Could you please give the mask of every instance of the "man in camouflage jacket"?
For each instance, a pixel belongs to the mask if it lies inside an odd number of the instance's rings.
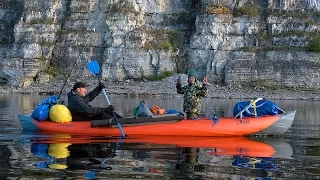
[[[187,115],[187,119],[196,119],[198,118],[200,114],[200,110],[201,100],[202,98],[207,97],[208,93],[207,84],[207,77],[204,77],[202,81],[202,86],[196,83],[196,71],[191,69],[188,73],[188,85],[182,87],[180,77],[178,78],[176,86],[177,90],[177,93],[182,94],[184,94],[184,97],[183,110]]]

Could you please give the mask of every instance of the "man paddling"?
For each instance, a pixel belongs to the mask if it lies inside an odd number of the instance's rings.
[[[97,120],[114,118],[113,117],[114,106],[110,105],[106,108],[97,107],[93,107],[88,103],[90,102],[97,96],[98,96],[105,87],[103,83],[99,83],[99,85],[94,89],[91,92],[87,93],[87,86],[85,83],[81,82],[76,82],[78,83],[75,83],[72,90],[67,94],[68,100],[68,106],[67,106],[70,111],[72,115],[72,120],[75,121]],[[121,116],[116,113],[115,112],[116,117],[121,118]]]

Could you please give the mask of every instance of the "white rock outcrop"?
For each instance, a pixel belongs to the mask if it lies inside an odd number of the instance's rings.
[[[320,25],[316,15],[320,7],[319,0],[270,0],[266,1],[246,0],[186,0],[182,1],[172,0],[66,0],[21,0],[14,3],[6,2],[0,10],[0,73],[1,85],[14,86],[27,86],[35,82],[46,83],[60,75],[64,76],[71,73],[70,79],[84,80],[92,76],[87,70],[86,65],[90,60],[95,59],[100,63],[102,80],[124,81],[130,79],[143,79],[168,72],[179,73],[184,73],[190,68],[197,69],[200,78],[207,75],[212,83],[233,86],[254,86],[319,88],[319,54],[306,51],[306,47],[310,47],[319,35]]]

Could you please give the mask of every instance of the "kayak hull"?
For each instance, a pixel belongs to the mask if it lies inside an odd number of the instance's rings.
[[[149,136],[241,136],[257,134],[276,135],[285,133],[290,127],[294,119],[295,111],[290,111],[290,112],[273,116],[247,117],[242,119],[242,120],[231,117],[221,117],[218,122],[205,118],[201,118],[197,120],[185,120],[187,119],[180,120],[178,117],[176,121],[164,121],[158,122],[123,125],[122,128],[126,136],[148,135]],[[21,115],[20,119],[23,129],[28,130],[36,130],[46,132],[81,134],[112,136],[122,136],[118,127],[91,127],[91,121],[76,121],[64,123],[57,123],[50,121],[46,121],[40,122],[29,117],[23,116]],[[285,120],[285,122],[290,124],[290,126],[283,127],[283,126],[277,128],[275,125],[280,123]],[[283,128],[280,131],[279,128]]]

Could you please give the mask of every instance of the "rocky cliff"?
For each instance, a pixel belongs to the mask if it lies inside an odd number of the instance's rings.
[[[70,79],[77,80],[85,80],[91,76],[87,69],[86,64],[93,59],[97,60],[101,65],[101,76],[103,80],[110,80],[123,81],[129,79],[136,79],[160,77],[165,74],[176,73],[184,73],[190,68],[196,69],[199,74],[199,79],[206,75],[211,83],[232,86],[263,86],[271,88],[287,87],[312,89],[319,88],[320,48],[320,1],[314,0],[136,0],[0,0],[0,86],[16,86],[23,87],[28,86],[34,82],[47,83],[59,77],[65,77],[70,75]]]

